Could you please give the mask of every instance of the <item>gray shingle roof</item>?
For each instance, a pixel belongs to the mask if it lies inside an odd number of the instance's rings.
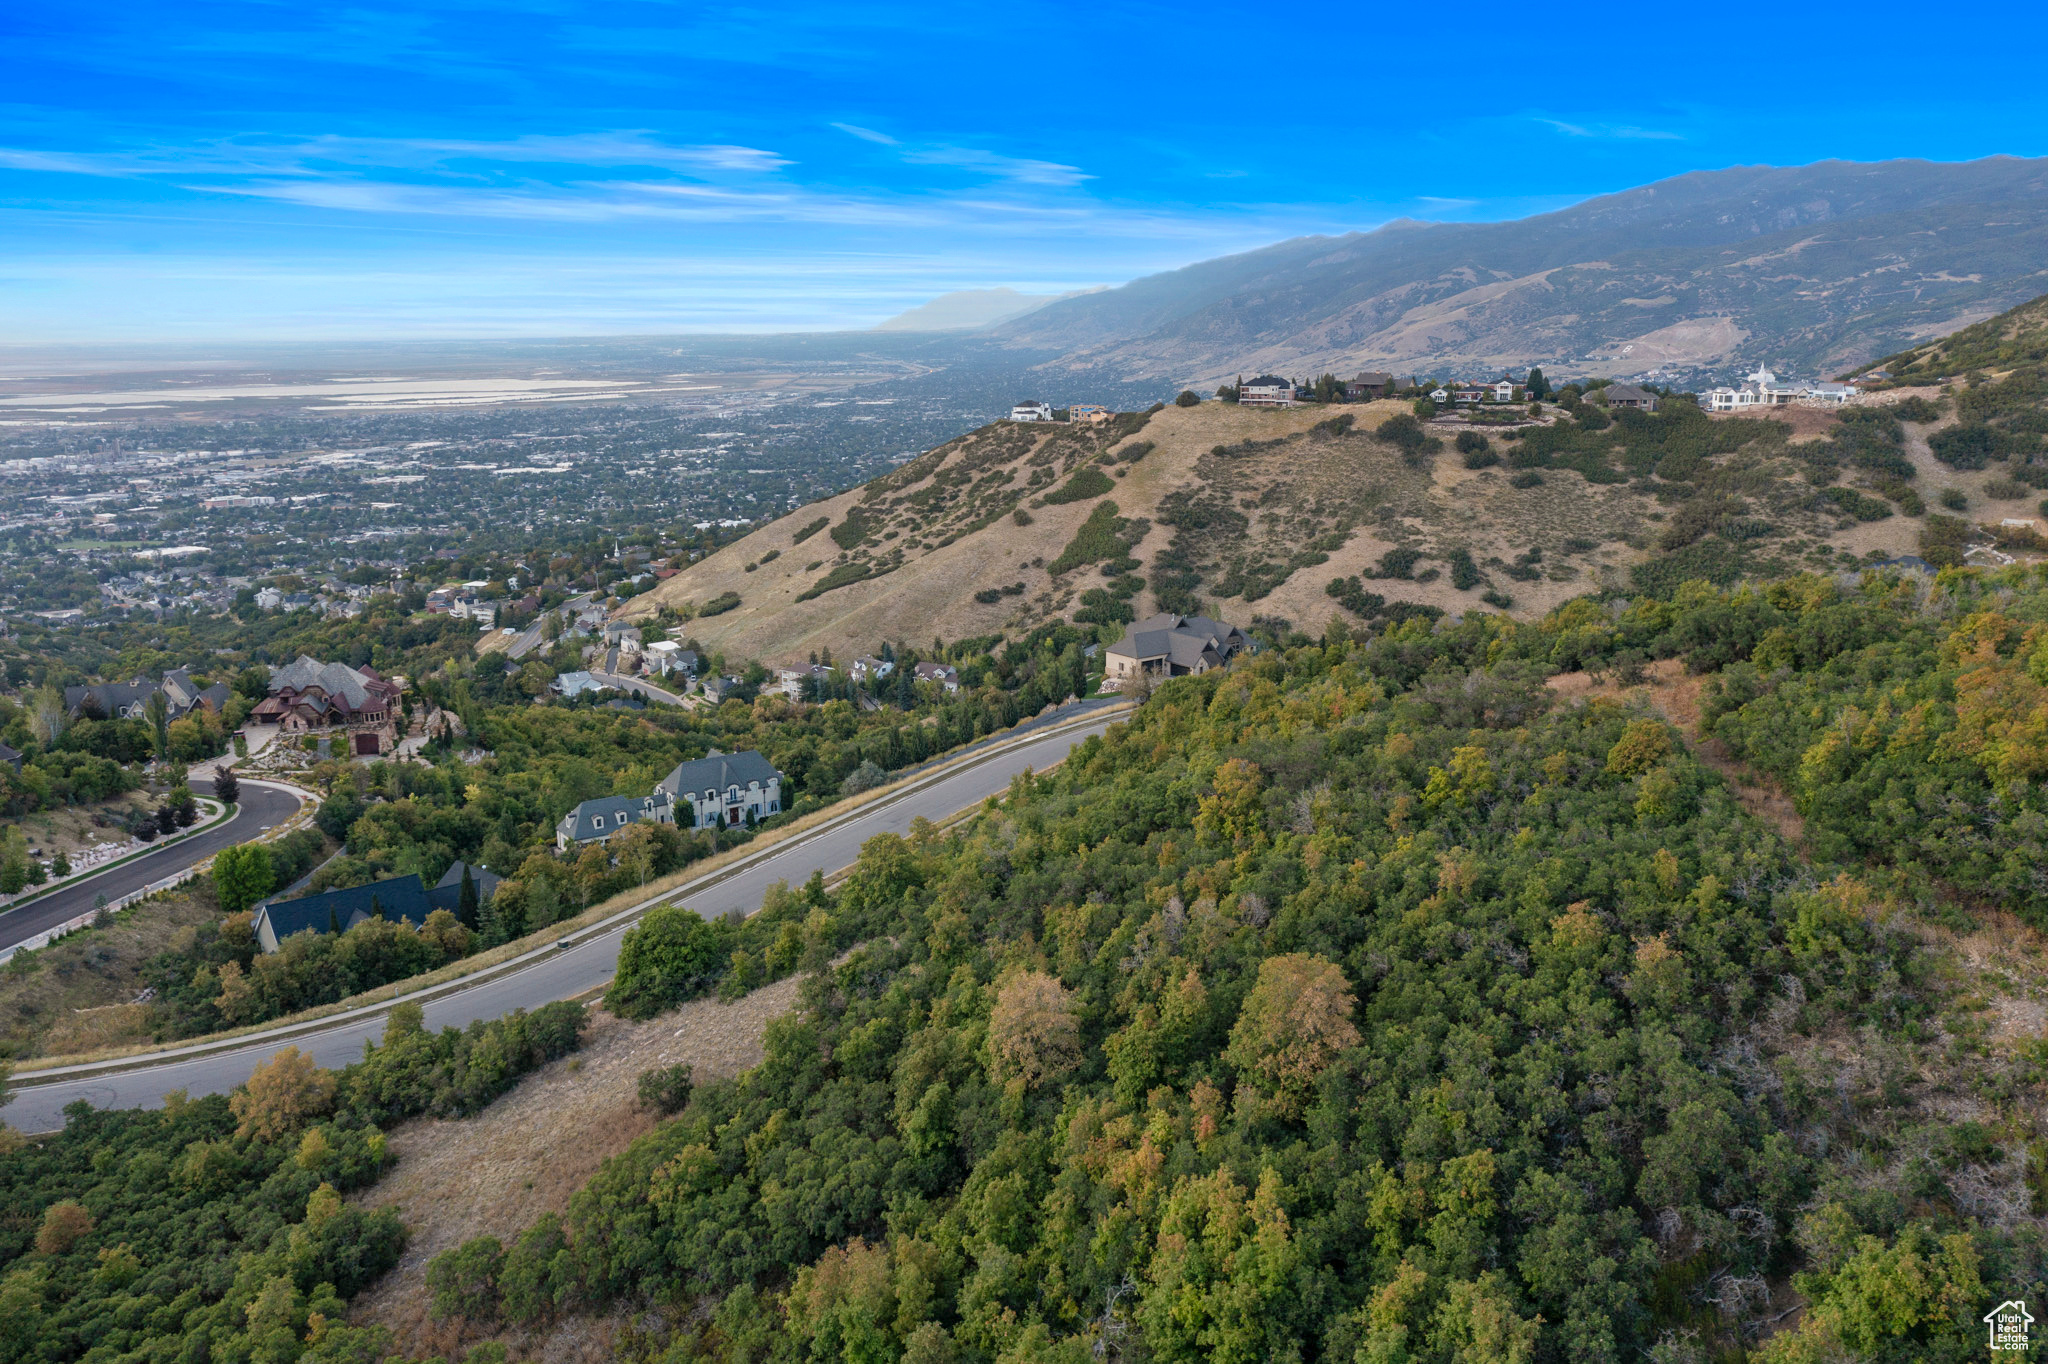
[[[678,764],[657,786],[656,790],[679,800],[686,791],[694,795],[707,790],[723,791],[735,785],[745,790],[751,782],[758,782],[764,787],[772,780],[780,780],[781,774],[758,751],[744,751],[731,754],[714,753],[702,759]]]
[[[670,807],[673,797],[658,788],[653,795],[638,798],[618,797],[599,798],[582,802],[558,822],[557,830],[575,842],[608,836],[632,823],[647,819]]]
[[[274,694],[287,688],[302,692],[316,685],[329,696],[342,699],[350,710],[362,710],[371,699],[367,684],[377,678],[341,663],[322,663],[306,655],[302,655],[292,663],[274,670],[269,681],[269,690]]]

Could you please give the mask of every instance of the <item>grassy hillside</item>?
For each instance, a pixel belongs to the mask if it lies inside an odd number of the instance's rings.
[[[1953,421],[1925,402],[1907,410],[1918,422],[1800,410],[1773,421],[1718,421],[1678,403],[1656,417],[1576,415],[1556,406],[1496,428],[1448,416],[1418,427],[1400,403],[1272,411],[1208,403],[1126,416],[1104,429],[995,423],[951,442],[862,487],[801,509],[711,556],[627,605],[623,614],[640,619],[666,610],[692,617],[685,630],[713,650],[776,661],[829,647],[838,657],[896,642],[1017,633],[1058,618],[1111,625],[1156,609],[1205,609],[1245,626],[1262,617],[1315,631],[1335,617],[1360,625],[1402,614],[1500,609],[1528,618],[1587,591],[1668,592],[1680,581],[1835,568],[1919,549],[1928,508],[1950,487],[1967,507],[2022,512],[2009,478],[1940,464],[1928,442]]]

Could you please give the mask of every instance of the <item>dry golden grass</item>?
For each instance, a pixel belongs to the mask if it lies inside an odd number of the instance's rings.
[[[9,1049],[17,1060],[130,1046],[148,1039],[142,1008],[128,1006],[145,987],[142,968],[153,956],[168,948],[181,933],[218,913],[209,896],[192,891],[177,891],[119,912],[112,927],[73,934],[0,970],[0,1045]]]
[[[1107,466],[1120,515],[1155,523],[1133,553],[1149,563],[1173,538],[1158,518],[1163,499],[1178,490],[1219,490],[1251,520],[1245,533],[1219,537],[1219,553],[1283,561],[1313,535],[1349,521],[1355,533],[1323,563],[1300,569],[1267,595],[1254,600],[1217,595],[1218,572],[1208,573],[1199,594],[1215,613],[1241,625],[1262,614],[1314,631],[1340,613],[1324,590],[1332,577],[1367,572],[1389,547],[1412,546],[1435,558],[1456,548],[1508,563],[1532,547],[1543,550],[1543,577],[1521,582],[1489,569],[1494,585],[1513,598],[1512,613],[1527,619],[1591,589],[1629,585],[1629,569],[1645,558],[1671,511],[1636,484],[1592,485],[1571,471],[1546,470],[1539,486],[1515,489],[1505,467],[1471,471],[1447,448],[1427,474],[1407,469],[1389,448],[1363,437],[1292,439],[1283,447],[1211,457],[1212,448],[1298,436],[1333,416],[1352,416],[1359,434],[1408,409],[1404,403],[1261,410],[1214,403],[1159,411],[1132,440],[1154,445],[1140,462]],[[1000,426],[948,445],[897,483],[856,489],[801,509],[686,569],[620,609],[631,619],[736,591],[741,606],[688,627],[708,648],[778,662],[828,648],[841,658],[875,648],[880,641],[1017,633],[1076,610],[1081,591],[1101,581],[1090,568],[1052,579],[1045,571],[1095,504],[1037,505],[1049,485],[1037,487],[1023,501],[1033,523],[1019,527],[1007,516],[946,544],[920,538],[920,526],[958,526],[908,500],[948,494],[947,478],[1004,440],[1010,492],[1022,487],[1036,452],[1069,449],[1058,427],[1031,430]],[[1906,516],[1844,526],[1831,514],[1804,507],[1811,494],[1787,460],[1761,477],[1774,482],[1787,553],[1813,548],[1896,554],[1914,551],[1921,522]],[[857,506],[882,517],[890,535],[866,552],[904,554],[894,571],[800,603],[795,599],[843,556],[825,529],[795,544],[796,533],[822,518],[835,527]],[[1375,581],[1370,588],[1391,600],[1425,603],[1452,612],[1485,609],[1479,590],[1457,591],[1445,572],[1432,582]],[[1832,412],[1785,409],[1796,440],[1821,436],[1837,422]],[[1923,486],[1959,485],[1972,493],[1986,478],[1929,470]],[[1022,583],[1025,593],[981,604],[975,592]],[[1069,452],[1053,466],[1061,479],[1091,455]],[[1446,420],[1431,429],[1448,444],[1460,425]],[[1157,606],[1147,591],[1133,603],[1141,615]]]
[[[657,1118],[637,1108],[637,1077],[652,1067],[688,1063],[697,1082],[733,1077],[760,1063],[767,1023],[796,1007],[800,978],[790,977],[730,1003],[700,999],[645,1023],[630,1023],[597,1009],[583,1049],[535,1074],[476,1118],[464,1121],[416,1120],[391,1132],[392,1172],[354,1198],[365,1207],[393,1207],[405,1222],[411,1235],[401,1264],[351,1305],[352,1321],[391,1327],[405,1354],[455,1357],[481,1336],[432,1320],[424,1280],[425,1266],[436,1254],[482,1235],[508,1241],[545,1212],[564,1213],[570,1198],[604,1162],[654,1125]],[[584,1320],[568,1337],[555,1330],[496,1334],[519,1358],[556,1359],[576,1341],[608,1341],[609,1322]]]

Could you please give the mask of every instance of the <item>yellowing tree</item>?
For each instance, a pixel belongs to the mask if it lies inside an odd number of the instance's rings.
[[[46,1255],[62,1255],[71,1250],[76,1243],[91,1231],[94,1224],[89,1211],[75,1200],[64,1200],[48,1206],[36,1237],[35,1243],[37,1251]]]
[[[1263,830],[1261,798],[1263,775],[1255,762],[1234,757],[1220,765],[1214,775],[1212,793],[1199,798],[1199,810],[1194,822],[1197,833],[1205,838],[1236,844],[1255,839]]]
[[[1611,747],[1606,760],[1606,773],[1618,777],[1628,777],[1648,769],[1663,759],[1670,752],[1670,737],[1667,729],[1661,722],[1650,719],[1640,719],[1630,723],[1619,740]]]
[[[229,1106],[238,1120],[237,1135],[264,1141],[273,1140],[332,1110],[336,1081],[334,1075],[315,1066],[311,1058],[290,1045],[254,1071],[246,1085],[232,1094]]]
[[[1261,964],[1257,982],[1242,1006],[1225,1055],[1242,1076],[1270,1096],[1283,1116],[1296,1116],[1304,1108],[1318,1078],[1339,1052],[1357,1043],[1361,1035],[1351,1020],[1356,1002],[1348,980],[1339,966],[1315,955],[1295,953],[1269,958]]]
[[[989,1038],[993,1076],[1000,1082],[1019,1082],[1029,1087],[1064,1074],[1080,1065],[1079,1021],[1070,992],[1054,977],[1042,972],[1022,972],[1011,977],[1000,987],[990,1021]]]

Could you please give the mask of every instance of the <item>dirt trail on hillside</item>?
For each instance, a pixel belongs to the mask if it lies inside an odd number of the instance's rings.
[[[1770,825],[1805,858],[1805,824],[1788,796],[1770,778],[1732,756],[1718,739],[1701,736],[1702,703],[1706,677],[1687,674],[1680,659],[1659,660],[1647,666],[1648,680],[1639,686],[1625,686],[1609,676],[1598,679],[1583,671],[1552,676],[1547,685],[1563,697],[1641,699],[1678,728],[1697,757],[1727,780],[1742,805],[1754,816]]]
[[[353,1198],[362,1207],[394,1207],[408,1227],[410,1236],[401,1265],[353,1302],[349,1318],[357,1325],[387,1325],[406,1355],[456,1357],[480,1336],[431,1319],[424,1279],[427,1264],[436,1254],[476,1237],[491,1234],[507,1244],[544,1212],[565,1213],[570,1197],[611,1157],[654,1126],[655,1119],[637,1108],[637,1078],[650,1067],[686,1062],[698,1083],[737,1075],[762,1061],[766,1025],[797,1006],[800,977],[792,976],[729,1004],[699,999],[644,1023],[631,1023],[594,1008],[585,1044],[576,1054],[545,1067],[472,1120],[419,1120],[402,1124],[389,1135],[394,1168],[382,1179]],[[496,1334],[517,1358],[556,1360],[611,1358],[612,1319],[573,1318],[550,1330]]]

